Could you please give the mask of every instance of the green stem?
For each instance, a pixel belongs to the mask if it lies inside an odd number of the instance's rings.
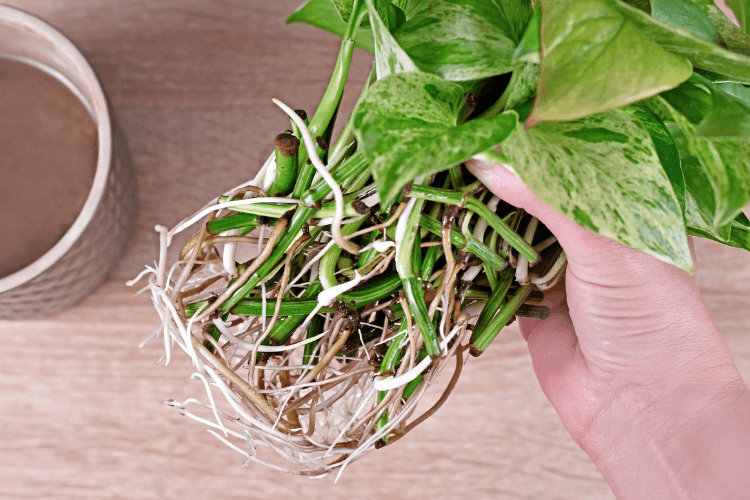
[[[312,357],[319,344],[320,340],[318,341],[309,343],[304,346],[303,365],[317,365],[319,357]],[[322,332],[324,324],[324,318],[319,315],[315,315],[309,324],[306,338],[309,339],[314,337]],[[300,377],[303,377],[311,370],[305,369]]]
[[[351,14],[331,79],[318,108],[315,113],[308,127],[311,137],[315,138],[324,136],[339,106],[347,78],[354,47],[354,38],[360,22],[363,3],[362,0],[354,0]],[[293,191],[293,197],[298,198],[309,188],[315,171],[313,165],[305,163],[309,156],[304,144],[300,147],[299,162],[303,165]]]
[[[354,178],[367,171],[369,165],[362,152],[357,152],[345,160],[332,174],[332,176],[337,184],[341,185],[350,179]],[[323,179],[309,191],[302,195],[300,199],[301,203],[306,206],[311,206],[315,203],[324,199],[331,194],[332,189]]]
[[[510,228],[499,216],[480,201],[473,197],[459,192],[427,186],[413,185],[408,195],[414,198],[457,206],[463,208],[464,206],[486,221],[488,225],[498,232],[500,236],[522,255],[528,259],[531,264],[538,262],[539,254],[523,238]]]
[[[321,259],[319,270],[321,283],[323,284],[324,289],[329,289],[339,284],[336,278],[336,264],[343,250],[340,246],[334,245],[328,249]],[[347,236],[355,232],[366,221],[363,218],[342,227],[341,232],[342,236]]]
[[[207,225],[208,231],[213,234],[219,234],[228,230],[248,227],[253,228],[258,227],[258,215],[252,214],[246,214],[236,214],[210,221]]]
[[[466,239],[466,244],[461,250],[472,253],[492,268],[497,270],[505,268],[507,264],[502,258],[467,231],[463,234]]]
[[[472,343],[471,350],[472,355],[477,356],[481,354],[490,344],[515,313],[517,309],[521,306],[536,285],[530,284],[520,287],[517,291],[502,307],[495,316]]]
[[[439,257],[443,254],[443,250],[441,246],[431,246],[433,247],[428,247],[426,252],[422,263],[421,274],[423,280],[427,280],[432,274],[436,263]]]
[[[498,282],[499,286],[494,289],[482,311],[473,330],[471,338],[472,342],[478,339],[492,319],[495,314],[500,308],[507,295],[509,289],[514,277],[514,272],[512,268],[506,268],[502,273]]]
[[[539,255],[537,251],[509,226],[493,211],[475,198],[467,196],[466,200],[468,209],[473,211],[481,218],[485,220],[509,245],[515,249],[522,255],[527,258],[530,264],[536,263],[539,259]]]
[[[479,240],[469,233],[462,234],[455,230],[451,230],[451,241],[453,245],[464,251],[471,252],[490,266],[496,269],[502,269],[506,266],[506,262],[491,249],[486,246]],[[422,215],[420,221],[421,226],[437,236],[441,236],[441,229],[442,227],[440,222],[426,215]]]
[[[280,218],[290,210],[302,208],[309,210],[308,219],[313,218],[329,218],[334,216],[335,212],[335,201],[322,204],[321,209],[316,210],[310,207],[302,207],[296,204],[291,204],[262,203],[233,206],[228,208],[233,211],[275,218]],[[359,215],[351,206],[351,202],[358,196],[358,193],[352,193],[344,197],[345,204],[344,211],[344,217],[355,217]],[[226,201],[226,197],[221,197],[220,201]]]
[[[311,313],[315,308],[317,304],[317,299],[284,299],[281,304],[279,312],[279,316],[303,316]],[[244,299],[240,301],[231,309],[231,313],[236,314],[255,316],[262,316],[263,302],[260,298],[254,298],[252,299]],[[191,317],[206,301],[199,301],[185,305],[186,316]],[[275,300],[266,300],[266,312],[273,311]],[[325,308],[320,312],[333,312],[335,309]]]
[[[375,259],[382,254],[374,248],[370,248],[360,254],[357,266],[361,275],[369,271],[371,266],[375,261]],[[367,243],[368,245],[373,243],[377,239],[379,232],[377,231],[372,231],[369,235]]]
[[[427,215],[421,215],[420,222],[421,227],[426,229],[431,233],[437,236],[442,236],[442,231],[441,233],[442,226],[440,222],[433,218]],[[466,238],[459,231],[452,229],[451,232],[451,240],[452,244],[460,249],[465,248],[467,243]]]
[[[411,396],[418,387],[422,382],[424,378],[424,374],[419,374],[415,379],[411,381],[406,385],[402,394],[402,399],[407,402]],[[421,351],[426,352],[427,351]]]
[[[355,137],[354,132],[354,113],[351,113],[331,152],[331,157],[334,157],[339,154],[341,150],[354,140]],[[361,100],[368,90],[370,85],[376,81],[376,74],[375,65],[373,64],[367,79],[359,96],[357,103]]]
[[[510,96],[523,69],[522,67],[513,71],[509,82],[501,95],[495,103],[494,103],[477,117],[474,119],[481,119],[490,118],[502,112]]]
[[[388,348],[381,362],[379,369],[380,373],[395,372],[397,363],[402,357],[403,350],[406,345],[402,345],[406,337],[407,322],[403,320],[396,334],[391,340]],[[386,409],[381,415],[376,425],[377,432],[382,430],[388,423],[388,412]],[[388,391],[378,391],[377,396],[378,405],[386,396]],[[383,436],[383,441],[387,440],[387,436]]]
[[[490,285],[491,290],[495,290],[498,284],[497,269],[486,263],[483,263],[483,267],[488,280]],[[495,254],[497,247],[497,243],[498,233],[493,230],[489,238],[489,243],[488,248]]]
[[[317,300],[314,299],[323,289],[319,281],[314,281],[305,290],[299,300],[308,300],[313,303],[312,308],[303,314],[285,317],[278,320],[269,333],[267,339],[269,342],[284,343],[292,334],[303,322],[306,317],[314,310],[317,305]],[[290,299],[286,299],[281,302],[282,308]],[[325,311],[321,309],[323,313],[332,311]]]
[[[298,237],[303,226],[309,219],[313,211],[312,209],[305,207],[298,207],[292,217],[290,223],[282,234],[268,258],[258,269],[249,280],[232,295],[219,309],[223,311],[230,311],[238,302],[246,297],[267,275],[279,262],[290,247]]]
[[[463,177],[462,169],[461,165],[455,165],[449,169],[449,175],[451,183],[454,189],[459,189],[465,186],[465,183]]]
[[[302,120],[307,127],[309,125],[309,121],[307,115],[307,113],[303,110],[299,109],[294,111]],[[301,140],[301,134],[294,120],[290,119],[290,126],[294,136]]]
[[[411,396],[424,379],[424,375],[420,373],[415,379],[411,381],[406,385],[402,394],[402,399],[407,402]],[[425,349],[421,349],[415,361],[417,363],[421,362],[425,358],[427,354]]]
[[[416,276],[413,264],[413,250],[419,226],[424,200],[416,199],[407,220],[403,238],[398,249],[396,260],[396,268],[402,280],[405,294],[412,315],[422,335],[425,347],[430,356],[439,356],[440,348],[435,328],[430,320],[424,297],[421,280]]]
[[[274,181],[269,191],[269,196],[286,195],[292,191],[297,175],[297,163],[300,140],[291,134],[284,133],[276,136],[275,141],[275,148],[276,170]]]

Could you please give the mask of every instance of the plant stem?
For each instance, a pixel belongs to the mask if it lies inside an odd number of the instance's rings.
[[[286,195],[291,191],[294,186],[297,175],[297,163],[300,140],[293,135],[287,133],[283,133],[276,136],[275,143],[276,172],[273,184],[269,191],[270,196]]]
[[[494,103],[475,119],[486,119],[495,116],[503,111],[508,100],[523,69],[524,68],[518,68],[512,72],[512,74],[508,84],[501,95],[495,103]]]
[[[492,319],[495,314],[500,308],[506,297],[513,280],[513,270],[507,267],[501,274],[498,281],[498,285],[491,294],[486,304],[482,310],[474,328],[471,337],[472,342],[478,339]]]
[[[462,193],[449,190],[426,186],[412,185],[408,195],[414,198],[457,206],[461,208],[465,207],[475,213],[502,236],[511,246],[528,259],[530,263],[536,263],[539,258],[538,252],[504,222],[499,216],[480,201],[473,197]]]
[[[495,316],[472,343],[470,352],[474,356],[479,356],[485,350],[511,318],[526,299],[533,289],[535,285],[531,284],[520,287],[516,292],[502,307]]]
[[[363,4],[362,0],[354,0],[351,14],[331,79],[322,99],[308,127],[308,131],[313,138],[321,137],[329,125],[340,103],[347,78],[354,47],[354,39],[361,20],[360,15]],[[293,191],[293,197],[298,198],[308,189],[314,174],[314,168],[305,162],[309,157],[306,146],[302,145],[299,154],[299,161],[302,167]]]
[[[396,260],[396,268],[402,280],[407,301],[412,314],[422,335],[425,347],[430,356],[438,356],[441,351],[436,331],[431,321],[425,304],[421,281],[417,277],[413,265],[413,258],[412,251],[418,230],[424,200],[413,199],[408,203],[412,205],[408,214],[398,222],[396,242],[397,247]],[[408,205],[405,212],[409,210]]]

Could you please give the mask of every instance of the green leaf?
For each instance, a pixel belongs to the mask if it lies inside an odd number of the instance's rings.
[[[488,77],[510,72],[518,65],[513,63],[513,54],[531,12],[529,1],[519,0],[434,0],[424,4],[406,23],[393,33],[395,39],[421,70],[444,76],[447,80],[462,81]]]
[[[352,12],[354,0],[330,0],[335,7],[339,14],[342,20],[346,23],[348,22]]]
[[[739,22],[741,27],[746,33],[750,34],[750,1],[746,0],[726,0],[726,3],[732,11]]]
[[[721,9],[714,4],[712,0],[693,0],[708,16],[718,30],[728,49],[746,55],[750,55],[750,37],[733,23],[724,13]]]
[[[750,220],[742,213],[731,223],[731,235],[730,240],[725,244],[735,247],[750,250]]]
[[[635,116],[633,109],[614,109],[570,123],[544,123],[528,130],[519,127],[501,146],[509,163],[536,195],[555,210],[597,233],[690,271],[692,266],[682,211],[648,131]]]
[[[716,43],[723,42],[716,27],[706,13],[697,5],[689,0],[651,0],[651,16],[656,19],[664,23],[679,27],[711,42]]]
[[[518,61],[540,63],[540,40],[541,16],[542,8],[536,8],[520,41],[513,55],[513,59]]]
[[[697,197],[700,205],[711,213],[711,226],[718,230],[732,221],[750,200],[750,108],[738,99],[726,93],[706,79],[695,75],[694,79],[702,84],[687,83],[661,97],[663,106],[668,109],[686,137],[688,153],[698,159],[701,168],[691,172],[683,165],[687,181],[701,185],[704,192],[710,186],[713,193],[713,207],[707,194]]]
[[[401,7],[404,11],[406,15],[407,20],[412,18],[416,12],[418,12],[423,6],[423,5],[432,0],[404,0],[406,4],[406,7]],[[398,5],[397,1],[392,2]]]
[[[632,103],[676,86],[687,79],[692,73],[691,65],[683,58],[665,51],[613,7],[614,0],[549,0],[542,3],[542,52],[541,73],[535,106],[527,125],[545,121],[559,121],[572,120]]]
[[[684,213],[686,200],[686,188],[679,150],[669,130],[663,122],[652,112],[642,107],[634,108],[634,115],[649,134],[662,166],[670,182],[682,212]]]
[[[663,48],[675,54],[681,55],[688,59],[695,67],[708,70],[735,78],[746,83],[750,83],[750,58],[746,56],[732,52],[689,32],[685,30],[657,20],[643,12],[622,2],[614,0],[607,0],[610,5],[648,35]]]
[[[650,0],[622,0],[622,1],[649,14],[651,13],[651,4]]]
[[[697,159],[688,151],[688,140],[678,125],[674,123],[667,123],[666,125],[678,149],[686,185],[685,200],[685,214],[686,226],[690,235],[698,235],[725,243],[729,238],[730,226],[713,227],[713,216],[715,205],[715,197],[705,172]]]
[[[715,226],[723,225],[731,222],[750,200],[750,109],[729,96],[718,91],[713,93],[714,100],[712,110],[696,129],[695,134],[689,144],[690,151],[696,156],[709,174],[709,179],[716,195]]]
[[[505,109],[515,109],[520,105],[526,103],[534,97],[539,80],[540,70],[539,64],[529,62],[523,68],[514,71],[514,77],[513,86],[510,90],[507,100],[505,104]],[[516,78],[516,72],[518,75]]]
[[[681,124],[683,123],[680,116],[685,117],[690,123],[696,125],[702,121],[711,109],[712,105],[712,97],[707,88],[697,85],[692,82],[686,82],[676,88],[662,94],[661,97],[664,99],[680,113],[679,116],[672,113],[674,120]],[[693,131],[691,127],[691,135]]]
[[[691,236],[698,236],[722,243],[727,244],[730,238],[731,230],[731,225],[727,225],[717,228],[713,226],[711,217],[706,215],[704,210],[698,204],[698,203],[689,191],[686,200],[686,214],[685,212],[686,222],[687,234]]]
[[[489,0],[495,6],[504,20],[510,31],[511,39],[517,44],[525,32],[530,19],[533,13],[532,0]],[[481,0],[476,0],[472,3],[479,5],[486,3]]]
[[[464,91],[461,86],[427,73],[401,73],[389,76],[374,83],[362,98],[355,111],[354,120],[355,135],[371,166],[382,204],[390,202],[405,184],[421,176],[444,170],[500,143],[516,127],[517,115],[511,111],[488,119],[477,119],[458,124],[465,111]]]
[[[286,19],[286,24],[299,22],[311,25],[339,36],[343,37],[346,31],[346,24],[338,14],[336,9],[330,0],[308,0]],[[355,45],[369,52],[374,54],[374,44],[372,32],[369,28],[361,27],[358,31],[355,41]]]
[[[405,17],[402,8],[389,0],[372,0],[381,19],[391,31],[404,23]],[[349,22],[354,5],[354,0],[330,0],[335,6],[340,16],[345,23]],[[363,26],[369,23],[366,15],[362,21]]]
[[[745,86],[739,83],[730,82],[728,83],[722,83],[716,84],[716,87],[739,100],[747,106],[750,107],[750,87]]]
[[[377,11],[373,0],[365,0],[367,7],[371,25],[375,40],[375,62],[377,78],[381,79],[391,74],[405,72],[410,72],[419,71],[414,63],[398,44],[393,37]]]

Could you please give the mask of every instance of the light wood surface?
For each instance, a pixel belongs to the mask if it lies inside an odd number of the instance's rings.
[[[331,477],[317,481],[292,477],[253,465],[243,470],[243,458],[217,441],[200,426],[158,401],[202,394],[201,382],[189,380],[190,366],[178,357],[168,367],[156,363],[163,351],[159,342],[137,347],[158,323],[146,296],[136,296],[123,284],[157,256],[156,223],[172,225],[216,194],[251,177],[270,150],[271,139],[289,123],[270,101],[274,97],[311,112],[324,90],[339,46],[335,37],[306,26],[282,24],[301,0],[268,1],[254,0],[10,0],[10,4],[39,15],[66,33],[84,52],[100,76],[128,136],[139,176],[140,208],[136,231],[127,253],[108,281],[80,306],[40,322],[0,322],[0,499],[131,499],[380,498],[445,499],[462,497],[508,499],[613,499],[613,495],[586,455],[573,443],[536,383],[524,342],[515,328],[509,328],[481,358],[471,360],[448,403],[434,416],[398,444],[373,453],[348,468],[337,485]],[[746,380],[750,380],[750,254],[698,240],[698,275],[704,297]],[[357,49],[351,74],[356,87],[363,82],[372,59]],[[348,114],[359,89],[346,92],[343,112]]]

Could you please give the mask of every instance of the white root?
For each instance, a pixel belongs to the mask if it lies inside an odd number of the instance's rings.
[[[315,146],[305,127],[300,126],[315,168],[331,187],[336,210],[332,219],[317,221],[325,230],[316,232],[311,246],[303,253],[302,271],[280,290],[283,261],[252,290],[256,316],[211,311],[216,298],[232,290],[230,281],[237,276],[235,252],[253,252],[256,240],[222,243],[220,260],[213,255],[197,258],[186,273],[190,260],[179,260],[170,266],[166,260],[173,236],[220,210],[262,203],[298,206],[298,199],[246,196],[230,202],[219,202],[218,197],[170,230],[159,225],[159,260],[128,283],[131,287],[146,278],[161,324],[148,338],[163,336],[166,364],[172,359],[174,348],[183,350],[193,367],[192,383],[205,403],[196,398],[166,402],[193,421],[207,427],[213,436],[241,455],[245,465],[256,462],[281,471],[318,478],[365,456],[385,434],[397,435],[410,420],[422,395],[467,335],[465,323],[456,326],[440,341],[441,357],[415,361],[420,334],[413,324],[403,340],[408,349],[395,377],[381,379],[374,355],[377,345],[394,340],[388,327],[395,320],[377,325],[365,320],[396,301],[392,298],[373,303],[357,324],[359,328],[344,327],[345,312],[330,312],[336,298],[390,267],[404,235],[403,223],[415,201],[403,204],[407,209],[388,223],[398,222],[396,242],[378,239],[371,246],[384,256],[365,276],[354,271],[354,278],[318,293],[314,308],[280,345],[261,345],[271,326],[265,323],[266,314],[274,311],[275,297],[289,293],[298,298],[298,287],[317,278],[320,258],[336,244],[354,253],[361,251],[340,234],[344,211],[343,194],[315,153]],[[273,182],[275,163],[271,154],[256,178],[224,194],[230,194],[242,187],[255,186],[265,190]],[[400,400],[405,384],[423,374],[424,381],[406,403]],[[268,248],[268,229],[257,230],[259,251]],[[388,410],[389,423],[379,430],[375,424],[382,410]],[[307,326],[315,319],[321,319],[322,329],[309,334]],[[362,201],[370,208],[379,202],[376,192]],[[388,393],[380,409],[377,400],[378,390]],[[446,310],[449,296],[446,291],[438,300]],[[240,231],[231,229],[222,235],[237,235]],[[337,334],[348,331],[346,339]]]
[[[374,383],[375,389],[379,391],[387,391],[407,384],[415,379],[427,369],[432,362],[431,357],[426,357],[412,369],[398,377],[388,377],[384,379],[377,379]],[[445,349],[450,341],[464,328],[461,326],[455,326],[452,330],[440,343],[441,349]]]
[[[299,204],[299,200],[289,198],[277,197],[264,197],[262,198],[257,198],[228,201],[213,204],[201,210],[189,218],[184,220],[169,231],[168,236],[170,238],[186,229],[213,212],[220,209],[244,206],[255,204],[290,204],[295,205]]]
[[[530,281],[528,274],[529,262],[524,256],[519,254],[516,270],[516,279],[520,285],[527,285]],[[532,217],[527,226],[524,236],[524,240],[529,244],[532,242],[538,226],[538,220],[536,217]]]
[[[353,254],[357,254],[359,250],[357,246],[345,240],[341,232],[341,223],[343,218],[344,206],[343,194],[340,188],[318,156],[316,150],[314,141],[311,137],[307,127],[300,117],[290,108],[275,98],[273,101],[276,104],[292,119],[299,129],[304,141],[309,157],[316,169],[331,189],[335,200],[335,213],[331,228],[334,239],[340,247]]]
[[[542,291],[550,289],[557,283],[564,273],[564,270],[567,263],[565,252],[562,251],[550,270],[544,276],[540,277],[534,274],[531,275],[531,283],[535,284]]]

